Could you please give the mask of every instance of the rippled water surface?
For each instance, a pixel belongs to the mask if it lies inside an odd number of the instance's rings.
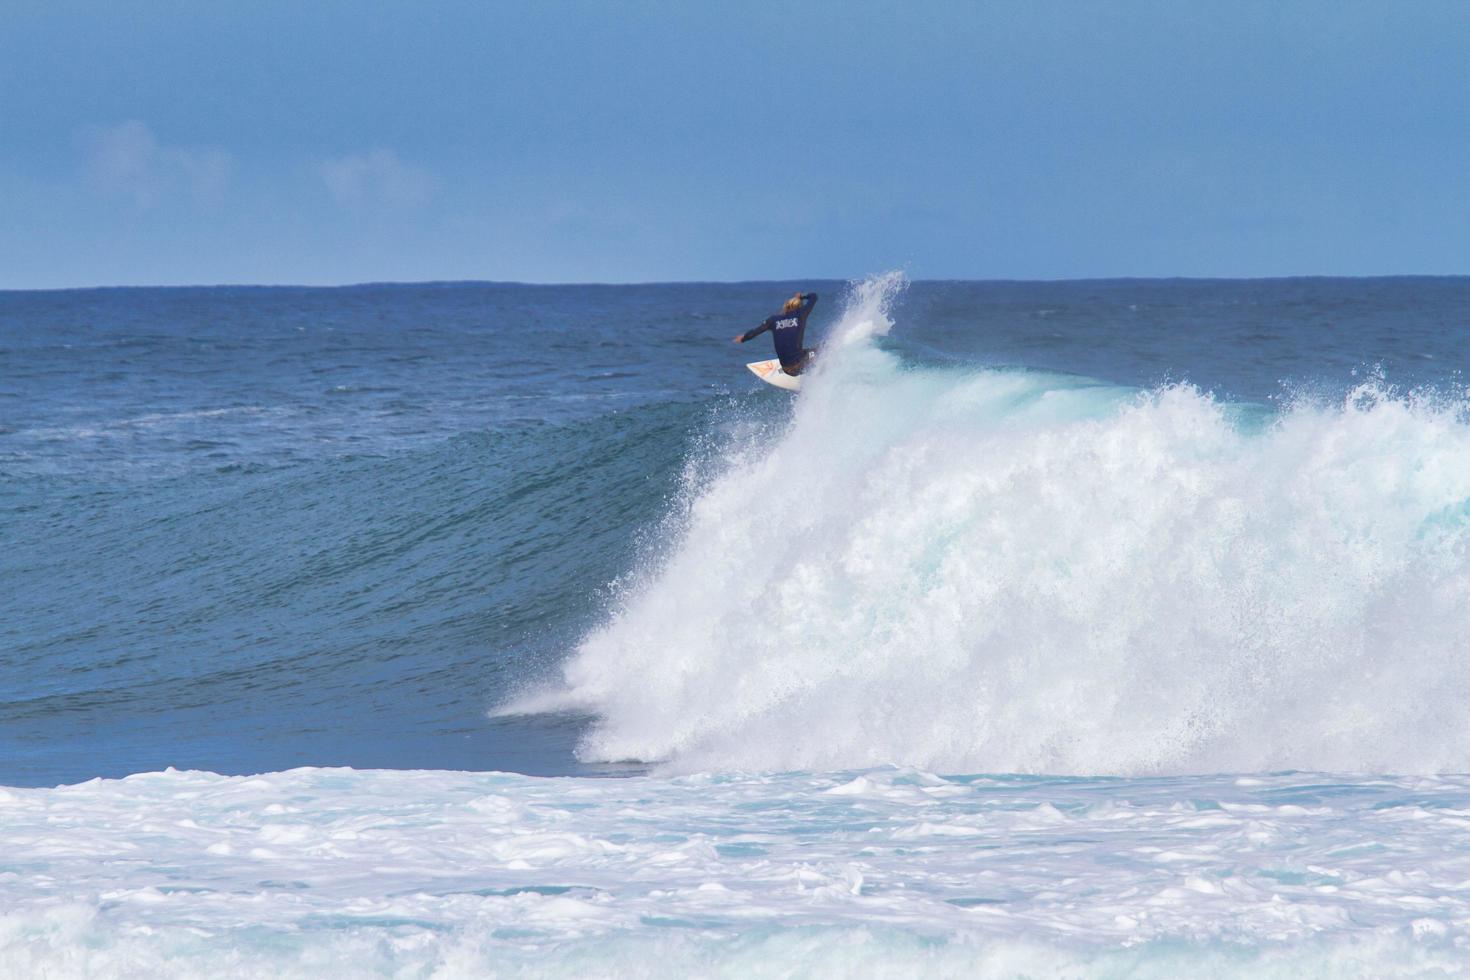
[[[1464,973],[1467,799],[1470,681],[1470,424],[1461,379],[1470,332],[1470,279],[909,283],[888,275],[856,283],[545,287],[479,284],[0,293],[0,778],[1,972],[94,975],[238,973],[380,975],[777,973],[1015,975]],[[770,356],[768,343],[729,344],[796,288],[820,292],[810,334],[823,352],[797,397],[762,385],[741,365]]]

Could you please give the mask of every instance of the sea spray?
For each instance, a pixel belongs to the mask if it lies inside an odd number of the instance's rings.
[[[886,305],[901,281],[889,276],[858,285],[784,434],[758,445],[732,445],[727,468],[693,495],[680,539],[568,661],[556,703],[588,706],[599,718],[579,750],[590,760],[660,760],[668,770],[837,768],[894,762],[950,772],[1138,773],[1296,768],[1421,771],[1470,768],[1470,680],[1463,668],[1470,590],[1470,430],[1459,407],[1366,385],[1336,405],[1298,403],[1264,426],[1242,424],[1240,411],[1187,384],[1142,391],[1027,371],[914,369],[871,342],[892,324]]]
[[[891,311],[878,280],[850,293],[825,282],[812,333],[825,354],[798,398],[751,379],[728,336],[792,285],[134,290],[0,295],[8,398],[0,398],[0,573],[7,655],[0,659],[1,976],[1124,976],[1442,976],[1463,973],[1470,936],[1470,780],[1381,773],[1382,768],[1462,768],[1466,422],[1452,396],[1470,322],[1470,279],[1244,282],[914,283]],[[447,769],[569,773],[583,717],[482,718],[546,667],[599,716],[583,753],[641,755],[709,773],[586,779]],[[934,768],[1169,769],[1342,762],[1374,772],[1153,775],[1132,779],[937,773],[910,768],[739,774],[724,768],[866,755],[938,759]],[[1282,380],[1316,394],[1282,410],[1262,404]],[[1347,393],[1364,360],[1385,371]],[[306,761],[358,767],[273,772]]]

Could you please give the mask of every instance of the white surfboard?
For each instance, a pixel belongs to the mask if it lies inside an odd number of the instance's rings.
[[[800,391],[801,377],[789,375],[782,371],[778,358],[769,360],[747,363],[747,368],[762,380],[776,387],[791,391]]]

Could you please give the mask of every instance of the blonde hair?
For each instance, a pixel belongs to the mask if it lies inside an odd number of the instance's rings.
[[[799,293],[787,299],[783,306],[783,313],[789,313],[794,312],[800,308],[802,300]]]

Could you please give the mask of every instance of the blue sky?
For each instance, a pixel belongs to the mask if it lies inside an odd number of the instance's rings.
[[[476,279],[558,282],[843,278],[899,267],[915,278],[1060,278],[1108,276],[1470,273],[1470,3],[1036,2],[839,3],[223,2],[8,0],[0,8],[0,288],[177,283],[337,283],[379,280]]]

